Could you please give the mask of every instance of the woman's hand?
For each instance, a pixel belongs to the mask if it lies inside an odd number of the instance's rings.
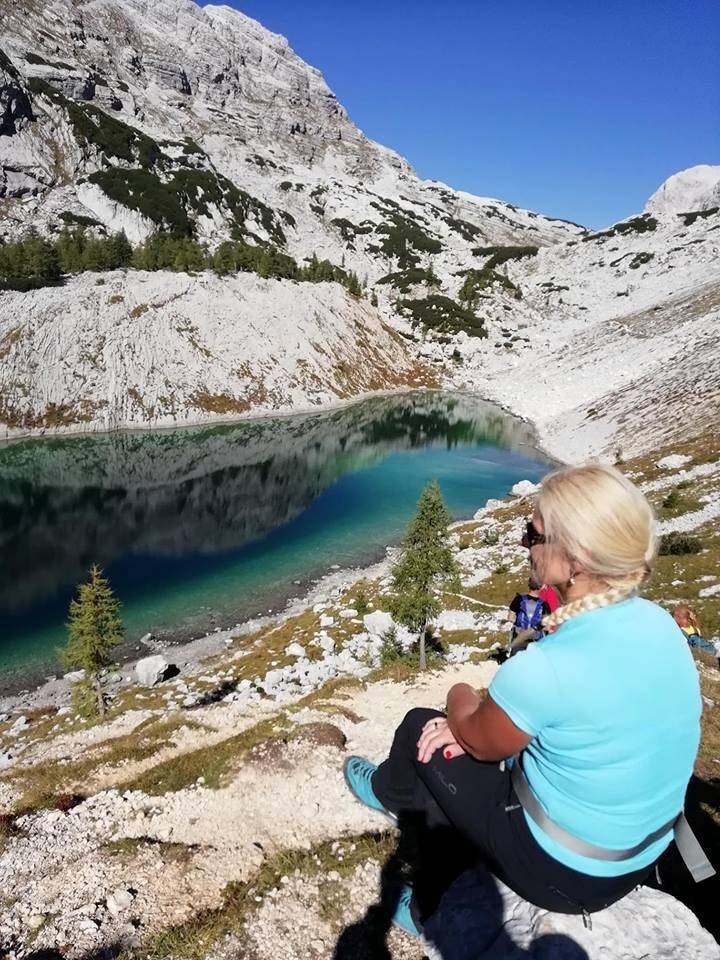
[[[423,763],[428,763],[435,751],[442,748],[444,758],[450,759],[466,752],[456,740],[445,717],[438,717],[430,720],[423,726],[421,735],[417,744],[418,750],[418,760]]]

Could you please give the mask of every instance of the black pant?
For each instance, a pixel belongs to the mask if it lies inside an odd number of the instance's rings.
[[[419,708],[411,710],[397,729],[389,756],[374,774],[372,784],[376,797],[402,821],[421,822],[422,834],[418,850],[420,885],[415,887],[420,920],[430,915],[445,889],[461,872],[480,861],[522,898],[549,911],[571,914],[597,911],[622,898],[647,877],[650,866],[618,877],[593,877],[560,864],[538,845],[529,829],[511,783],[509,772],[500,769],[498,762],[481,762],[466,754],[448,761],[438,749],[426,765],[417,761],[417,744],[423,725],[431,718],[445,716],[436,710]]]

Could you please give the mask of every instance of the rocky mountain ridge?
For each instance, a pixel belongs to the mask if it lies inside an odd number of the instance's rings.
[[[596,232],[417,178],[403,158],[368,139],[354,126],[320,75],[293,53],[286,41],[234,10],[173,0],[150,4],[134,0],[55,0],[50,17],[39,2],[0,0],[3,31],[0,83],[1,236],[12,242],[33,227],[50,238],[79,227],[98,237],[122,228],[135,244],[157,230],[179,232],[212,250],[224,241],[277,246],[301,265],[316,255],[355,273],[363,280],[365,300],[331,291],[336,285],[166,272],[81,273],[62,286],[0,294],[0,411],[4,436],[167,425],[322,406],[375,390],[423,384],[472,389],[534,422],[550,451],[563,458],[644,448],[677,427],[687,409],[687,380],[697,429],[711,421],[720,378],[716,326],[720,278],[719,168],[705,165],[674,175],[654,193],[644,212]],[[651,413],[664,405],[662,423]]]
[[[494,201],[463,196],[438,183],[419,181],[404,158],[369,140],[355,127],[318,72],[295,55],[286,41],[230,7],[198,6],[190,0],[165,0],[161,3],[55,0],[51,18],[44,18],[42,4],[2,2],[4,88],[7,120],[0,158],[5,169],[3,196],[21,203],[7,203],[2,233],[9,237],[33,223],[46,232],[82,217],[98,221],[106,230],[124,228],[133,243],[160,227],[176,227],[180,214],[166,194],[175,194],[196,235],[213,244],[234,232],[283,245],[298,259],[315,252],[377,277],[388,272],[381,248],[416,223],[415,243],[447,246],[454,257],[478,244],[516,242],[524,233],[542,243],[578,233],[578,228]],[[155,206],[147,197],[153,192],[161,197]]]

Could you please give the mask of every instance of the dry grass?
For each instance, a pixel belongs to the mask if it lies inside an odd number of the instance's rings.
[[[340,923],[344,912],[342,903],[333,911],[332,881],[326,879],[328,873],[333,870],[342,877],[349,877],[359,865],[370,860],[382,863],[395,851],[396,839],[394,833],[366,834],[342,840],[342,860],[335,841],[328,841],[308,848],[282,851],[266,861],[252,879],[246,883],[232,882],[225,888],[221,907],[204,910],[186,922],[160,932],[152,937],[145,948],[127,954],[127,960],[200,960],[208,955],[212,945],[229,935],[242,933],[243,926],[258,906],[258,902],[271,891],[279,887],[282,877],[297,875],[318,879],[321,888],[319,901],[327,903],[326,919]]]
[[[205,786],[211,789],[217,789],[225,785],[251,748],[273,737],[284,734],[290,726],[280,718],[273,718],[259,723],[240,733],[210,745],[169,758],[122,784],[123,789],[139,790],[151,795],[159,796],[186,788],[197,782],[198,778],[203,777]]]
[[[203,411],[224,415],[246,413],[252,406],[248,399],[235,397],[228,393],[212,394],[204,390],[196,390],[188,397],[188,403],[192,406]]]
[[[14,771],[9,779],[20,791],[20,796],[15,805],[16,810],[29,811],[55,806],[59,795],[76,793],[84,796],[92,793],[101,768],[116,767],[148,759],[167,747],[174,745],[173,736],[183,729],[203,729],[202,725],[184,715],[177,714],[163,719],[151,717],[141,723],[130,733],[101,744],[97,749],[90,749],[79,759],[69,763],[52,760],[46,761]]]
[[[198,845],[172,842],[146,836],[126,837],[111,841],[103,845],[104,851],[111,856],[120,858],[124,860],[131,860],[143,849],[149,847],[157,848],[163,861],[167,863],[188,863],[192,858],[194,852],[198,849]]]

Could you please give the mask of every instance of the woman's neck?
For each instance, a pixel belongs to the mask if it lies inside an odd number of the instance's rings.
[[[569,582],[565,584],[555,586],[555,589],[558,594],[562,604],[565,605],[577,601],[590,594],[598,593],[607,589],[607,583],[601,579],[585,573],[580,573],[575,576],[574,583]]]

